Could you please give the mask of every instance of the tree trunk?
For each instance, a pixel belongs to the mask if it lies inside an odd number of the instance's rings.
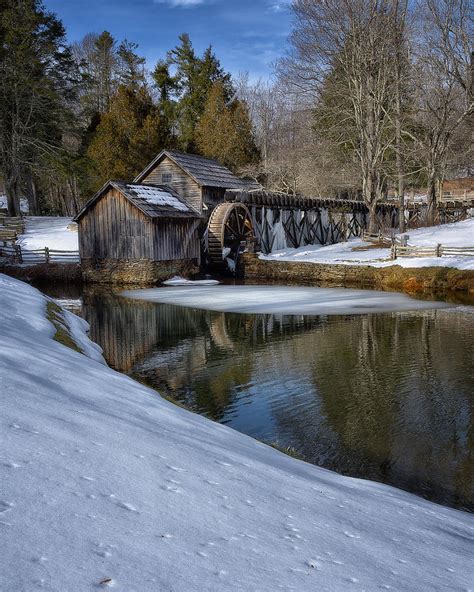
[[[29,214],[36,216],[40,215],[40,214],[37,189],[35,180],[33,179],[32,175],[28,175],[27,182],[28,198],[29,210]]]
[[[5,180],[5,187],[7,198],[8,211],[8,215],[11,216],[16,217],[21,215],[20,206],[20,201],[18,189],[18,180],[6,177]]]
[[[435,224],[437,209],[437,181],[436,174],[432,171],[429,176],[428,182],[427,199],[427,216],[426,221],[428,226],[432,226]]]
[[[398,183],[399,216],[399,229],[400,233],[405,232],[405,202],[404,165],[402,151],[402,121],[401,123],[402,112],[400,92],[399,83],[397,83],[396,114],[396,163]]]

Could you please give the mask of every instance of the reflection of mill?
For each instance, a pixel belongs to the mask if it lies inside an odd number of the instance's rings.
[[[273,333],[279,338],[286,333],[293,335],[297,332],[306,331],[321,323],[321,319],[301,316],[292,316],[264,314],[258,315],[245,315],[198,310],[172,305],[160,305],[143,301],[131,300],[95,288],[84,291],[83,300],[83,315],[89,323],[92,339],[101,346],[108,364],[119,371],[128,372],[138,363],[144,362],[152,353],[156,355],[156,349],[162,354],[167,348],[184,351],[191,340],[198,338],[204,339],[203,347],[210,356],[214,350],[226,350],[235,351],[242,347],[242,338],[252,343],[246,344],[254,346],[271,338]]]
[[[122,372],[128,372],[132,368],[136,361],[141,359],[152,350],[158,341],[163,343],[178,336],[189,337],[196,333],[196,318],[190,312],[177,307],[171,306],[162,307],[151,303],[133,301],[94,289],[84,293],[83,300],[83,314],[90,325],[91,338],[100,345],[104,352],[104,356],[110,366]]]

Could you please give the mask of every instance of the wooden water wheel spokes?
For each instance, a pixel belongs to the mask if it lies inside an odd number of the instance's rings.
[[[248,241],[254,238],[253,228],[250,213],[246,206],[239,202],[223,202],[216,206],[209,219],[207,236],[208,254],[210,263],[213,267],[222,271],[226,270],[235,271],[239,255],[244,249]]]

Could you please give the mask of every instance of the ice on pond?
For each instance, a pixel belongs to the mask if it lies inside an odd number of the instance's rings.
[[[239,286],[220,285],[218,286],[196,286],[157,288],[126,291],[121,295],[131,298],[167,304],[173,304],[222,312],[292,314],[320,315],[343,314],[361,314],[377,312],[407,311],[448,307],[446,303],[418,300],[401,293],[339,288],[331,288],[247,285]]]
[[[175,276],[161,283],[165,285],[170,286],[175,286],[210,285],[216,285],[220,283],[218,280],[209,279],[197,280],[190,280],[183,278],[179,276]]]

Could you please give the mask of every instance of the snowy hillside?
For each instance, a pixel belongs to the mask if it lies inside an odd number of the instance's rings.
[[[331,591],[392,589],[397,591],[468,590],[474,581],[472,555],[474,520],[471,515],[437,505],[385,485],[344,477],[290,458],[243,435],[172,405],[149,389],[99,363],[97,350],[86,343],[83,322],[66,317],[78,344],[94,360],[53,340],[55,329],[45,317],[47,301],[36,289],[0,274],[0,409],[0,510],[0,590],[11,592],[85,592],[109,586],[121,592],[171,591],[176,592],[272,591]]]
[[[374,248],[360,239],[352,239],[348,241],[327,246],[315,245],[306,246],[295,249],[281,249],[265,256],[261,254],[261,259],[300,262],[308,262],[328,264],[361,265],[368,265],[376,267],[385,267],[396,264],[406,268],[437,266],[453,267],[460,269],[474,269],[474,257],[437,257],[415,258],[406,257],[398,258],[395,262],[390,259],[390,248]],[[474,217],[467,220],[455,223],[407,231],[410,245],[435,247],[438,243],[447,246],[474,246]],[[359,250],[364,247],[371,247],[367,250]]]
[[[69,230],[68,225],[72,224],[72,219],[67,217],[52,217],[44,216],[42,217],[26,217],[26,224],[25,233],[19,237],[19,242],[23,248],[29,250],[42,249],[46,247],[53,249],[68,251],[78,251],[78,234],[77,230]]]

